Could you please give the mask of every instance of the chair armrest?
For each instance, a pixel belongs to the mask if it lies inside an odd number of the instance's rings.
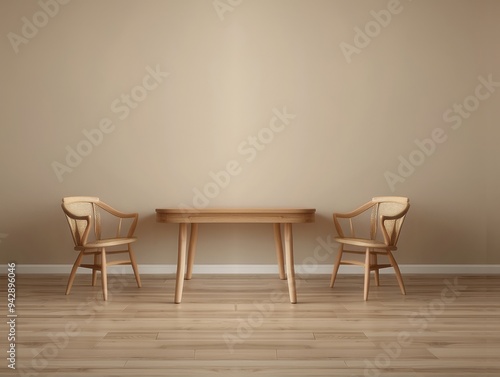
[[[108,212],[117,217],[123,218],[127,218],[138,217],[138,214],[136,213],[127,213],[119,211],[107,204],[103,202],[99,202],[99,206]]]
[[[138,213],[127,213],[119,211],[107,204],[103,202],[99,202],[99,204],[98,205],[109,213],[119,218],[120,220],[117,231],[117,235],[118,237],[121,232],[121,219],[129,218],[133,218],[133,221],[130,226],[127,233],[127,237],[129,238],[133,237],[137,225],[138,219]]]
[[[354,225],[352,219],[360,215],[372,207],[373,207],[374,203],[372,202],[368,202],[359,207],[352,211],[343,213],[333,213],[333,217],[334,225],[339,236],[341,237],[345,237],[344,232],[342,225],[346,221],[341,221],[341,219],[348,220],[349,224],[350,236],[353,237],[355,236],[355,232]]]

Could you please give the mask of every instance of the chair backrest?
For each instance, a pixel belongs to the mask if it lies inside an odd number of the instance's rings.
[[[95,197],[85,197],[65,197],[62,201],[62,207],[65,214],[74,240],[75,246],[81,246],[86,242],[92,228],[94,229],[94,235],[95,239],[99,239],[101,226],[100,215],[98,205],[100,202],[99,198]]]
[[[374,197],[371,201],[375,204],[372,208],[371,221],[371,235],[373,239],[380,239],[382,236],[385,243],[391,246],[396,246],[398,241],[401,229],[407,213],[410,206],[408,197],[387,196],[385,197]]]

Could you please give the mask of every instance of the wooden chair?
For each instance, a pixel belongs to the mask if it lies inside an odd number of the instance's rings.
[[[123,213],[102,202],[96,197],[64,197],[62,201],[62,207],[67,219],[75,245],[74,249],[80,252],[74,264],[67,284],[66,295],[70,293],[78,267],[92,269],[92,286],[96,285],[97,271],[101,271],[102,288],[104,300],[107,300],[107,267],[113,265],[132,265],[138,287],[141,287],[141,281],[131,244],[137,240],[134,234],[138,219],[138,213]],[[108,260],[108,255],[128,253],[128,260]],[[93,256],[93,264],[83,264],[82,259],[88,255]],[[89,236],[92,232],[92,236],[89,242]],[[126,245],[126,249],[122,248]]]
[[[379,287],[379,269],[393,267],[402,295],[406,294],[402,277],[397,263],[391,251],[397,250],[397,243],[403,223],[410,206],[408,198],[404,197],[376,197],[353,211],[348,213],[333,213],[334,227],[339,235],[333,239],[340,244],[338,254],[335,261],[331,278],[330,287],[333,287],[340,265],[359,265],[364,267],[364,301],[368,299],[370,279],[370,271],[374,271],[375,282]],[[360,254],[364,255],[364,260],[342,260],[343,253]],[[378,255],[384,255],[388,257],[389,264],[379,264]]]

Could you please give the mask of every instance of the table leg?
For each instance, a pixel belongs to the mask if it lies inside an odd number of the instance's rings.
[[[274,235],[276,252],[278,264],[279,272],[280,279],[282,280],[286,279],[284,268],[283,247],[282,241],[280,223],[275,223],[277,224],[273,224],[274,230]]]
[[[198,224],[194,222],[191,226],[189,244],[188,251],[187,270],[185,279],[189,281],[192,277],[192,272],[194,263],[194,259],[196,251],[196,247],[198,234]]]
[[[183,285],[184,281],[184,277],[186,265],[186,260],[187,238],[187,223],[180,223],[179,226],[178,251],[177,269],[176,278],[175,303],[180,303],[182,299]]]
[[[289,291],[290,301],[292,304],[297,302],[296,292],[295,277],[294,265],[293,252],[293,244],[292,223],[285,223],[284,226],[285,250],[287,277]]]

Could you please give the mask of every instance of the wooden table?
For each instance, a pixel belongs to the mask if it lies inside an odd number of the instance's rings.
[[[290,299],[291,303],[297,303],[296,294],[293,252],[292,223],[310,223],[315,221],[315,209],[293,208],[263,208],[259,209],[253,208],[205,208],[203,209],[156,209],[156,218],[159,223],[179,223],[178,252],[175,297],[175,303],[181,303],[184,279],[191,280],[198,233],[198,224],[203,223],[273,223],[275,242],[275,246],[278,263],[280,280],[287,279]],[[281,224],[284,224],[284,243],[286,271],[285,275],[283,255],[283,245],[281,233]],[[189,247],[188,244],[188,224],[191,224],[189,238]],[[187,273],[186,270],[186,253],[187,255]]]

